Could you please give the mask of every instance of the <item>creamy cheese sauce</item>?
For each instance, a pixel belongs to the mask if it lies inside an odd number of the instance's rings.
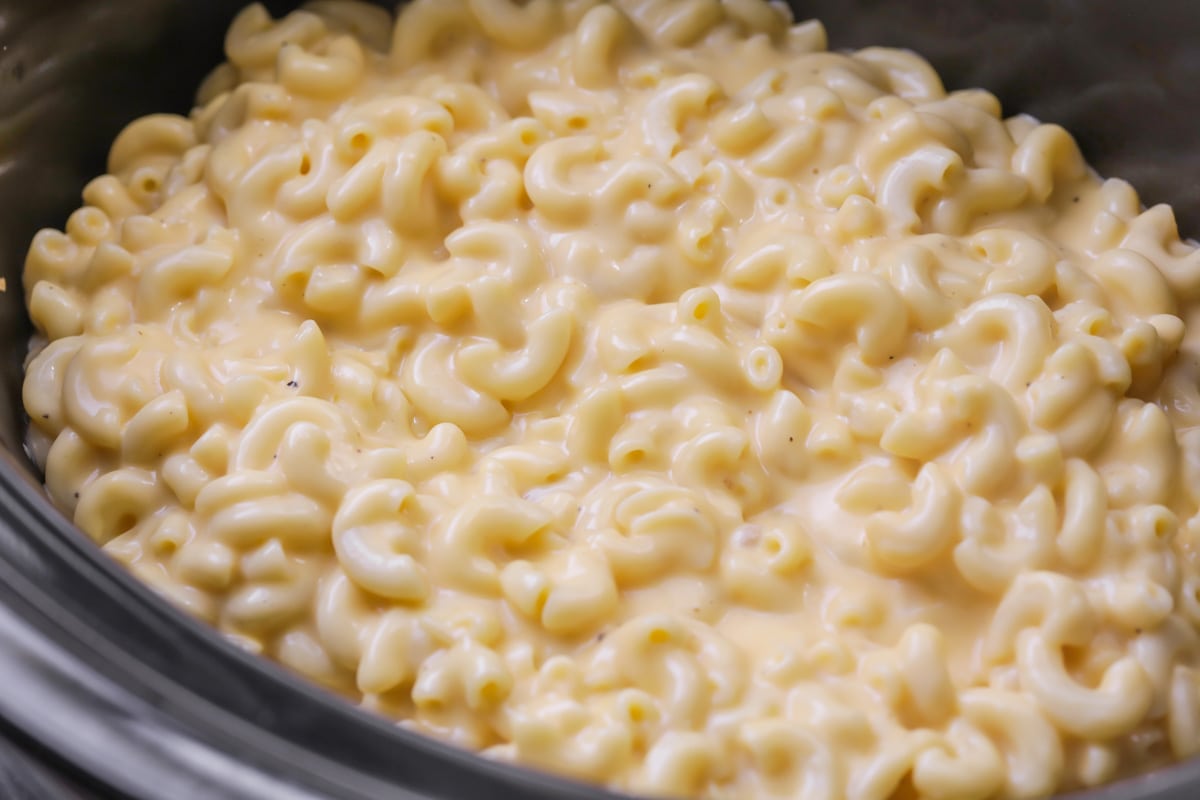
[[[30,247],[24,282],[36,336],[24,386],[31,444],[54,502],[140,578],[239,642],[412,727],[486,754],[649,795],[822,799],[1039,797],[1188,757],[1200,749],[1200,431],[1199,254],[1178,236],[1169,207],[1143,209],[1129,184],[1095,177],[1065,130],[1021,116],[1003,119],[996,98],[980,89],[947,93],[929,64],[906,50],[826,51],[823,28],[758,0],[415,1],[393,17],[369,5],[320,1],[277,21],[251,5],[231,25],[224,64],[206,81],[190,116],[153,115],[130,124],[63,231],[43,230]]]

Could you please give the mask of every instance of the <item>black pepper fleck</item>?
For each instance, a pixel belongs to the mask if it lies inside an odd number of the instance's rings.
[[[47,413],[44,413],[41,415],[42,419],[47,419],[47,421],[50,417],[51,416]]]
[[[290,388],[294,388],[298,387],[298,382],[294,380],[290,380],[285,384]]]

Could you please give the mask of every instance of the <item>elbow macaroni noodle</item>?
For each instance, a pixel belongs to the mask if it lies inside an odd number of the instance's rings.
[[[793,24],[784,6],[759,0],[413,0],[393,16],[367,4],[319,0],[278,20],[252,5],[232,22],[223,63],[204,84],[190,116],[150,115],[124,129],[64,230],[38,233],[24,266],[28,308],[37,328],[24,388],[31,444],[52,498],[90,536],[157,589],[238,641],[417,730],[506,759],[645,794],[838,800],[1029,798],[1102,782],[1200,752],[1200,341],[1200,251],[1179,239],[1169,207],[1142,208],[1128,183],[1096,178],[1065,131],[1021,116],[1003,119],[996,99],[980,89],[946,93],[929,64],[907,51],[827,52],[819,23]]]

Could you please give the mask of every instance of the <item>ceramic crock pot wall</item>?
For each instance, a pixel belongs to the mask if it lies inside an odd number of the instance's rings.
[[[235,649],[199,624],[162,603],[103,556],[53,509],[40,493],[38,476],[21,452],[20,371],[29,327],[23,308],[20,275],[26,244],[41,225],[62,225],[88,178],[102,171],[107,147],[124,123],[148,111],[187,111],[194,86],[219,59],[224,30],[244,0],[0,0],[0,273],[8,287],[0,296],[0,732],[53,762],[53,767],[138,798],[369,798],[603,798],[605,793],[519,769],[506,768],[400,730]],[[999,95],[1008,111],[1022,110],[1070,128],[1099,172],[1131,179],[1148,203],[1172,203],[1184,234],[1200,234],[1200,13],[1192,0],[793,0],[798,16],[825,19],[834,48],[880,44],[911,47],[929,57],[951,87],[984,86]],[[1081,796],[1093,800],[1184,800],[1200,796],[1200,762],[1195,762]],[[296,3],[267,2],[273,13],[283,13]]]

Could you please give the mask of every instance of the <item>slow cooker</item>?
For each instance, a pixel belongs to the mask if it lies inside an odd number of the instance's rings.
[[[536,772],[500,765],[399,728],[236,648],[205,626],[174,609],[114,564],[54,509],[41,490],[40,477],[22,450],[21,368],[30,329],[23,307],[20,279],[25,247],[38,227],[62,224],[88,177],[101,172],[106,148],[125,122],[151,111],[187,112],[195,85],[220,58],[223,31],[244,0],[0,0],[0,277],[6,282],[0,295],[0,670],[0,798],[325,798],[601,798],[613,795]],[[1171,203],[1185,235],[1200,234],[1200,5],[1187,0],[793,0],[797,18],[822,18],[836,49],[877,44],[912,48],[929,58],[951,87],[983,86],[1000,96],[1008,113],[1022,111],[1068,127],[1100,173],[1130,179],[1148,203]],[[1077,796],[1082,800],[1179,800],[1200,797],[1200,759]],[[267,2],[273,14],[296,4]]]

